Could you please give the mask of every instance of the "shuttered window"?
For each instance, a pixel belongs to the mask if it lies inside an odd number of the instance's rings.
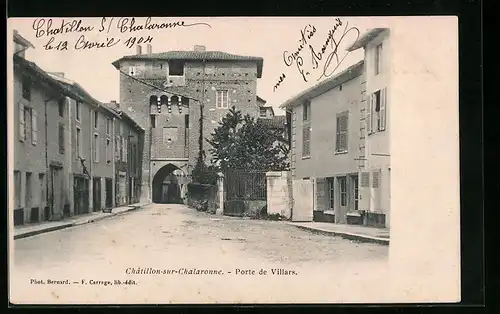
[[[347,152],[348,150],[348,111],[342,113],[337,115],[336,124],[336,152]]]
[[[380,183],[379,180],[379,171],[374,171],[372,174],[372,187],[374,188],[378,188]]]
[[[25,108],[23,103],[21,102],[19,102],[19,125],[20,127],[19,132],[20,130],[19,136],[19,140],[23,143],[26,138],[26,121]]]
[[[310,156],[311,142],[310,144],[311,130],[310,125],[305,125],[303,128],[303,147],[302,156],[304,157],[308,157]]]
[[[387,88],[385,88],[381,90],[380,109],[379,116],[380,114],[380,125],[379,130],[382,131],[386,129],[386,117],[387,97]]]
[[[370,173],[368,172],[362,172],[361,175],[361,187],[369,187]]]
[[[366,111],[366,123],[367,131],[369,135],[373,133],[373,115],[374,103],[375,99],[374,94],[371,94],[369,97],[369,101],[367,102],[368,106],[367,110]]]
[[[37,123],[37,113],[36,109],[31,109],[31,117],[32,123],[31,128],[32,144],[35,145],[37,144],[37,130],[38,132]]]

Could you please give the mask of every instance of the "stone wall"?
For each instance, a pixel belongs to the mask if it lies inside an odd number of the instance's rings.
[[[285,217],[289,220],[291,218],[292,198],[292,190],[291,173],[288,171],[283,171],[281,172],[270,172],[266,173],[267,181],[267,214],[270,215],[274,214],[278,214]]]

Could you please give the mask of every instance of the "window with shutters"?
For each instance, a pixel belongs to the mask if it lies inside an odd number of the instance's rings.
[[[93,141],[94,162],[99,162],[99,136],[98,134],[94,134]]]
[[[27,100],[30,101],[31,101],[31,97],[32,81],[30,77],[28,76],[23,76],[22,81],[22,97]]]
[[[311,105],[310,101],[306,101],[303,105],[303,121],[310,121],[311,115]]]
[[[117,160],[121,160],[121,140],[120,136],[116,136],[115,141],[115,159]]]
[[[65,143],[64,124],[60,123],[59,125],[58,132],[58,138],[59,150],[59,154],[63,155],[65,152],[64,141]]]
[[[308,124],[303,127],[303,141],[302,146],[303,144],[302,156],[303,158],[310,157],[311,143],[310,144],[311,134],[311,128],[309,124]]]
[[[26,140],[26,116],[25,107],[23,103],[21,102],[19,102],[19,127],[20,125],[19,134],[19,139],[22,143],[23,142]]]
[[[379,175],[380,177],[379,171],[373,171],[372,176],[372,187],[374,188],[378,188],[380,183],[379,180],[380,180]]]
[[[384,131],[386,128],[386,101],[387,89],[385,88],[375,92],[371,96],[370,106],[369,111],[367,115],[368,133],[371,134],[377,132]]]
[[[216,94],[216,107],[220,109],[225,109],[229,108],[229,91],[227,90],[218,90]]]
[[[31,111],[31,131],[32,145],[36,145],[37,143],[37,138],[38,126],[37,128],[38,122],[38,118],[36,109],[32,108],[31,107],[30,113]]]
[[[362,172],[361,175],[361,187],[369,187],[370,183],[369,185],[370,177],[370,173],[368,172]]]
[[[344,153],[348,151],[348,116],[349,112],[347,111],[341,113],[337,115],[336,122],[336,152],[339,153]]]

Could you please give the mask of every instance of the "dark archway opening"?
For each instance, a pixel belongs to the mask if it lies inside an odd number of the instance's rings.
[[[176,166],[171,164],[169,164],[162,167],[155,175],[153,179],[153,187],[152,200],[154,203],[171,204],[178,204],[182,203],[181,192],[181,188],[178,181],[178,177],[173,172],[180,169]]]

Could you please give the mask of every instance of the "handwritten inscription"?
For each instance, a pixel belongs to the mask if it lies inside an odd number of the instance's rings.
[[[47,42],[41,46],[46,50],[54,50],[63,51],[72,48],[76,50],[86,50],[110,48],[121,42],[128,48],[132,48],[134,45],[139,44],[151,43],[154,39],[152,35],[138,36],[131,36],[124,40],[119,37],[108,36],[104,38],[90,39],[87,36],[93,33],[109,33],[113,29],[117,29],[119,33],[130,33],[142,31],[154,31],[185,27],[202,26],[212,27],[206,23],[193,23],[189,24],[184,21],[166,22],[157,23],[153,22],[151,17],[147,17],[143,23],[139,22],[134,18],[110,18],[102,17],[97,25],[91,25],[80,19],[62,19],[58,21],[51,19],[38,18],[34,20],[32,27],[35,32],[36,38],[48,38]],[[71,45],[65,38],[57,38],[72,33],[82,33]]]
[[[287,49],[283,53],[283,62],[288,67],[294,66],[302,79],[306,82],[310,81],[312,76],[316,76],[316,81],[334,74],[349,52],[339,56],[340,49],[344,43],[353,44],[359,39],[360,31],[355,27],[349,27],[348,22],[336,17],[334,26],[329,30],[325,40],[319,48],[312,43],[313,37],[317,37],[317,28],[313,25],[309,24],[302,29],[300,34],[299,45],[290,53]],[[284,81],[286,77],[284,73],[282,73],[276,83],[273,90],[276,91]],[[342,26],[345,26],[340,32],[339,28]]]

